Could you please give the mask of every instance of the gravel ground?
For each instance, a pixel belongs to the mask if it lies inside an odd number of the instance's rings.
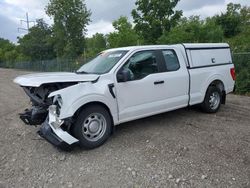
[[[205,114],[194,108],[179,110],[123,124],[118,126],[114,135],[102,146],[93,150],[82,150],[77,147],[72,152],[63,152],[54,147],[36,134],[38,127],[25,126],[19,119],[17,114],[30,105],[22,89],[15,85],[12,81],[16,76],[26,73],[20,71],[0,69],[0,187],[122,187],[246,187],[250,187],[250,97],[229,95],[226,105],[216,114]]]

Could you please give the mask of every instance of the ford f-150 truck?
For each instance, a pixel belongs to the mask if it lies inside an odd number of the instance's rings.
[[[173,110],[193,105],[199,105],[204,112],[210,113],[214,113],[218,111],[221,104],[225,104],[227,94],[233,91],[235,82],[235,71],[232,59],[229,44],[219,43],[213,44],[185,44],[167,45],[139,46],[110,49],[102,52],[95,58],[81,67],[78,71],[70,73],[63,72],[57,73],[43,73],[31,74],[17,77],[14,82],[20,85],[31,99],[32,105],[31,109],[26,109],[24,113],[20,114],[20,118],[27,124],[34,125],[42,124],[39,133],[43,137],[51,143],[64,149],[69,149],[74,144],[78,143],[81,147],[89,149],[97,147],[103,144],[111,134],[114,126],[125,122]]]

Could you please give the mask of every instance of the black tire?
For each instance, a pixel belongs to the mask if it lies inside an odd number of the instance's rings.
[[[79,141],[80,147],[87,149],[92,149],[98,147],[104,143],[109,137],[111,133],[112,127],[112,123],[111,118],[109,113],[105,108],[100,105],[89,105],[80,112],[74,125],[73,129],[73,133],[75,137],[80,140]],[[104,120],[106,122],[106,127],[104,131],[104,122]],[[99,128],[103,128],[100,132],[100,134],[97,133],[99,133]],[[98,130],[94,133],[94,129],[98,129]],[[93,134],[95,134],[99,135],[97,136]],[[97,127],[98,125],[100,127],[98,128]]]
[[[201,104],[201,108],[203,112],[210,113],[216,113],[219,109],[221,105],[222,99],[222,93],[220,89],[214,86],[209,86],[209,88],[207,89],[205,97],[203,103]],[[215,102],[216,105],[213,106],[213,100],[212,100],[214,96],[216,96],[215,98],[217,99],[217,103]]]

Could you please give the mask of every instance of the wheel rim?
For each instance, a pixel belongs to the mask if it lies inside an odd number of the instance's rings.
[[[85,139],[92,142],[96,141],[103,137],[104,133],[106,132],[107,124],[106,120],[102,114],[98,113],[92,113],[86,118],[85,119],[83,123],[82,129],[82,133]]]
[[[220,96],[218,92],[213,92],[210,97],[209,104],[210,104],[210,108],[213,110],[215,110],[219,107],[220,101]]]

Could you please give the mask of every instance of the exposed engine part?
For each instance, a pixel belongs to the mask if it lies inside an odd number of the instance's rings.
[[[25,124],[32,125],[38,125],[44,122],[47,116],[47,109],[46,109],[42,107],[36,106],[32,106],[32,108],[30,109],[25,109],[24,113],[20,113],[19,116],[20,114],[20,118]]]
[[[25,109],[24,113],[18,114],[20,115],[20,119],[26,124],[31,125],[37,125],[41,124],[45,121],[48,114],[48,108],[53,102],[53,98],[48,98],[48,97],[50,93],[55,91],[61,89],[77,84],[77,82],[70,82],[68,83],[53,83],[41,85],[40,87],[23,87],[23,88],[25,92],[30,98],[32,105],[31,109]]]

